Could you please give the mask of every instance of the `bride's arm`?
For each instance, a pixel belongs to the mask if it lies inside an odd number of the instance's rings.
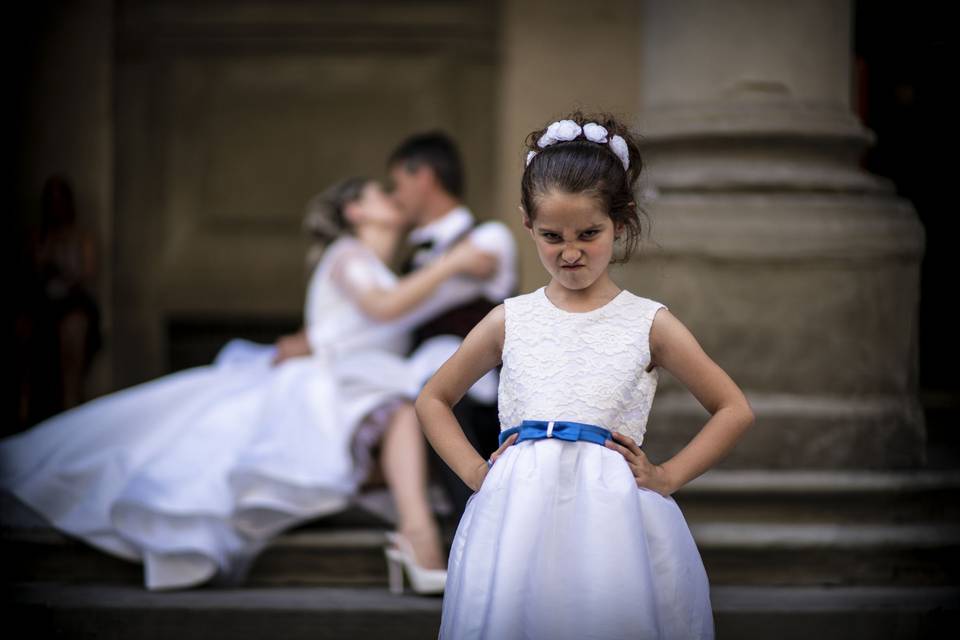
[[[461,266],[448,254],[443,254],[428,265],[400,278],[392,288],[375,285],[367,286],[355,272],[360,266],[351,256],[341,264],[336,265],[333,279],[352,297],[359,308],[368,316],[380,322],[389,322],[415,308],[435,292],[440,285],[461,272]],[[338,275],[336,267],[342,267],[344,273]]]
[[[441,284],[435,292],[418,306],[401,316],[387,322],[382,322],[370,329],[369,333],[355,334],[358,341],[362,341],[371,335],[379,332],[386,333],[394,333],[411,330],[420,325],[463,303],[474,299],[481,294],[483,281],[474,281],[464,278],[453,278]]]
[[[428,297],[402,315],[387,321],[378,322],[362,330],[352,332],[348,335],[325,336],[321,326],[307,328],[307,337],[313,349],[323,349],[332,354],[349,352],[356,344],[366,344],[407,332],[452,308],[484,294],[485,280],[466,277],[449,277],[437,286]],[[340,272],[342,285],[353,299],[375,295],[386,295],[391,290],[381,286],[371,265],[360,262],[362,257],[356,259],[357,264]],[[421,278],[420,272],[428,273],[426,278],[430,278],[429,271],[436,269],[442,271],[443,267],[431,263],[399,281],[397,286],[404,287],[404,281]],[[447,254],[433,262],[444,259]]]
[[[399,279],[391,286],[385,287],[376,276],[367,256],[357,255],[345,256],[334,265],[332,276],[337,285],[354,300],[362,312],[382,324],[401,325],[410,328],[481,294],[488,278],[496,272],[501,261],[500,255],[472,244],[461,245],[439,256],[423,267]]]
[[[279,364],[291,358],[311,355],[312,349],[307,334],[307,329],[304,327],[295,333],[281,336],[275,342],[276,352],[272,360],[273,365]]]

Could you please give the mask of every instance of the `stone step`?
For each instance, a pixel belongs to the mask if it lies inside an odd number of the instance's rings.
[[[237,640],[271,638],[294,640],[301,638],[358,639],[371,638],[412,639],[435,638],[438,634],[442,596],[393,595],[384,587],[200,588],[182,591],[152,592],[133,585],[40,583],[32,582],[8,584],[6,625],[29,630],[32,637],[53,638],[93,637],[100,639],[226,639]]]
[[[783,585],[884,585],[907,586],[934,585],[960,585],[960,527],[937,524],[910,525],[838,524],[812,523],[808,524],[734,523],[712,522],[692,524],[691,528],[712,584]]]
[[[384,588],[356,587],[332,587],[201,589],[172,592],[151,592],[129,585],[75,585],[29,582],[8,584],[6,627],[29,629],[33,637],[94,637],[104,639],[145,640],[175,637],[179,640],[258,639],[262,637],[347,639],[388,638],[437,638],[442,604],[441,596],[393,595]],[[757,587],[735,585],[711,587],[717,640],[793,639],[844,640],[868,638],[872,640],[957,637],[960,632],[960,587]]]
[[[943,524],[908,525],[792,524],[711,522],[690,525],[712,584],[795,585],[930,585],[960,584],[960,527]],[[321,586],[386,585],[387,576],[382,548],[385,542],[384,529],[341,529],[323,530],[304,528],[281,533],[255,561],[247,580],[248,586]],[[23,531],[4,534],[4,567],[8,579],[101,583],[142,584],[142,565],[109,556],[80,542],[52,531]],[[446,539],[447,551],[452,540]]]
[[[774,638],[778,640],[834,640],[943,639],[960,637],[960,586],[924,587],[859,586],[855,587],[759,586],[730,585],[710,588],[718,640],[754,640]]]
[[[328,531],[294,530],[278,535],[256,559],[248,576],[247,585],[273,586],[309,585],[314,586],[387,585],[386,561],[382,549],[386,541],[383,529],[339,529]],[[74,583],[143,585],[143,565],[107,554],[79,540],[51,530],[4,531],[2,559],[5,577],[10,580],[36,580]]]
[[[689,523],[717,521],[770,522],[879,523],[960,522],[960,470],[846,471],[813,470],[793,471],[769,470],[725,470],[713,469],[695,479],[673,494]]]
[[[929,585],[960,584],[960,521],[955,516],[958,501],[950,502],[960,484],[958,474],[951,472],[782,472],[713,470],[674,494],[692,530],[713,584],[786,585]],[[277,536],[254,563],[247,583],[252,586],[356,586],[386,584],[386,564],[382,551],[385,531],[391,529],[392,507],[387,493],[368,492],[360,505],[337,514],[309,522]],[[5,572],[11,579],[142,585],[142,565],[111,556],[54,530],[33,528],[0,530]],[[448,550],[454,531],[448,524],[444,532]]]

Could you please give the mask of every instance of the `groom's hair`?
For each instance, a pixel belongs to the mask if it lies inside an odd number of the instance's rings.
[[[451,195],[459,199],[463,198],[464,182],[461,158],[455,142],[447,135],[440,131],[431,131],[411,136],[403,141],[391,154],[387,163],[388,168],[401,163],[406,171],[412,172],[424,164],[430,168],[443,188]]]

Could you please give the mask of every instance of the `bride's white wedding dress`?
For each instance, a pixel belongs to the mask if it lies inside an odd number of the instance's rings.
[[[314,354],[271,366],[274,347],[233,340],[222,350],[213,364],[184,370],[98,398],[49,419],[21,433],[0,440],[0,487],[53,527],[113,555],[144,564],[144,585],[151,590],[190,587],[209,581],[241,582],[254,559],[274,535],[296,524],[346,508],[371,469],[370,447],[378,440],[396,403],[416,398],[423,376],[414,360],[405,360],[410,328],[438,307],[427,305],[391,323],[375,323],[362,313],[346,294],[345,282],[355,290],[374,283],[387,288],[396,284],[396,275],[353,236],[344,236],[329,245],[310,280],[305,308],[305,326]],[[456,294],[446,304],[458,302]]]

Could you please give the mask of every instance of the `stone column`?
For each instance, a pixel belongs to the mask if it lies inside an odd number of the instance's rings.
[[[726,0],[644,0],[641,13],[640,131],[644,137],[648,172],[643,185],[655,246],[641,262],[656,270],[643,289],[666,303],[690,328],[706,351],[745,391],[758,417],[755,427],[721,466],[729,468],[882,468],[915,466],[924,462],[925,427],[918,397],[917,317],[924,232],[912,204],[896,196],[892,183],[862,170],[859,159],[875,136],[859,122],[851,107],[852,10],[850,1]],[[664,372],[649,426],[651,459],[670,456],[694,435],[708,415],[691,394]]]

